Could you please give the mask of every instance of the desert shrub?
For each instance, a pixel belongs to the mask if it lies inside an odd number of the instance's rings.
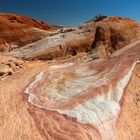
[[[102,20],[108,17],[105,15],[99,14],[97,15],[93,18],[87,22],[85,23],[93,22],[91,21],[97,22]]]

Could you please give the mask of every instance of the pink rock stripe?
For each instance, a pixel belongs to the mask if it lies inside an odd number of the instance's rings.
[[[52,110],[57,112],[61,114],[65,114],[69,116],[77,119],[80,123],[87,124],[95,125],[98,129],[103,139],[108,140],[115,140],[115,134],[116,136],[115,127],[116,120],[121,108],[120,102],[122,98],[124,90],[128,83],[131,77],[132,72],[136,64],[139,63],[140,57],[140,44],[133,44],[125,48],[124,47],[125,52],[121,50],[114,54],[109,60],[96,63],[94,61],[88,62],[82,64],[76,63],[70,63],[58,65],[53,66],[40,73],[36,76],[34,81],[27,87],[25,92],[29,95],[28,101],[34,105],[48,110]]]

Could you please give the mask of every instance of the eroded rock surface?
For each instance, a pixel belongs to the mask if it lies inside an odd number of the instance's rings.
[[[9,76],[10,76],[17,71],[25,67],[23,65],[24,63],[24,61],[17,59],[12,57],[0,56],[0,80],[2,80]]]
[[[57,30],[57,25],[55,30],[47,32],[42,30],[47,25],[42,22],[37,21],[35,30],[45,34],[42,39],[38,38],[39,41],[29,42],[25,39],[26,45],[21,47],[17,46],[7,50],[8,52],[4,52],[0,54],[0,140],[126,140],[130,139],[135,140],[139,140],[140,136],[140,78],[140,54],[139,26],[135,21],[118,17],[107,17],[97,22],[90,22],[83,25],[76,29],[72,29],[62,28]],[[5,24],[8,31],[15,26],[14,30],[7,40],[9,47],[11,47],[9,41],[12,44],[15,33],[19,34],[19,27],[21,30],[22,18],[26,22],[27,17],[19,17],[15,15],[7,15],[3,22],[9,20],[8,23],[11,22],[10,27]],[[28,25],[29,32],[25,31],[25,37],[29,35],[31,40],[32,34],[34,29],[32,23]],[[23,36],[21,36],[13,42],[21,44],[24,42],[17,40]],[[51,61],[43,61],[37,59],[49,60]],[[29,59],[30,61],[24,60],[22,59]],[[33,24],[36,23],[33,19]],[[32,29],[29,29],[29,25]],[[19,58],[12,57],[14,56]]]
[[[32,104],[40,108],[44,108],[44,109],[57,112],[59,114],[64,114],[75,119],[82,124],[86,124],[94,126],[98,130],[101,137],[105,140],[111,140],[109,139],[116,140],[117,138],[117,131],[116,126],[118,117],[121,110],[121,105],[120,103],[122,99],[124,91],[130,80],[133,71],[136,64],[139,63],[140,55],[139,57],[140,49],[140,44],[137,44],[139,42],[136,42],[137,46],[133,44],[126,48],[119,51],[113,56],[109,60],[101,62],[95,63],[94,61],[82,64],[74,63],[69,63],[58,65],[52,66],[37,75],[34,81],[27,87],[25,93],[29,94],[28,101]],[[125,49],[125,54],[123,53]]]
[[[15,15],[16,14],[0,14],[0,48],[0,52],[3,51],[9,51],[20,47],[33,42],[41,39],[45,37],[47,33],[46,31],[48,31],[52,30],[51,26],[48,25],[42,21],[32,19],[28,17]]]
[[[92,22],[85,24],[74,30],[72,28],[70,31],[64,32],[56,32],[53,34],[33,43],[23,46],[22,48],[11,51],[10,55],[12,55],[20,58],[29,59],[36,59],[51,60],[55,58],[60,58],[64,57],[69,56],[69,55],[74,56],[81,52],[89,52],[90,54],[91,50],[94,54],[94,58],[106,58],[110,57],[111,54],[117,50],[122,48],[127,44],[135,40],[139,37],[139,27],[138,23],[133,20],[124,18],[116,17],[109,17],[97,22]]]

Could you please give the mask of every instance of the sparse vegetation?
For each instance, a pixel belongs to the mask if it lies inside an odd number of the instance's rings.
[[[97,22],[102,20],[108,17],[105,15],[99,14],[95,16],[95,17],[85,23],[93,22],[91,21]]]

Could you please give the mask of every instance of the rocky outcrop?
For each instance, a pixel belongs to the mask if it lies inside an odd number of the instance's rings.
[[[19,16],[12,14],[0,14],[0,51],[9,51],[13,49],[18,48],[29,43],[31,43],[37,40],[41,39],[46,36],[46,31],[50,31],[52,29],[51,26],[48,25],[42,21],[32,19],[28,17],[23,16]]]
[[[71,140],[71,139],[76,140],[100,140],[101,138],[99,131],[92,125],[80,123],[78,119],[73,118],[66,115],[59,114],[58,112],[49,110],[42,109],[31,104],[27,102],[28,97],[26,97],[24,92],[27,87],[34,81],[33,77],[43,71],[49,69],[48,65],[44,62],[40,62],[36,61],[37,62],[29,62],[30,64],[20,71],[14,74],[8,78],[0,82],[0,102],[1,100],[0,109],[0,139],[5,140],[11,139],[12,140],[20,140],[18,139],[27,140],[47,140],[45,139],[53,140],[60,139],[60,140],[64,139]],[[132,77],[124,93],[120,104],[121,109],[116,122],[115,128],[116,140],[126,140],[130,139],[139,140],[139,133],[140,123],[139,117],[140,113],[139,110],[140,104],[139,100],[140,96],[139,88],[140,82],[139,76],[140,70],[140,65],[138,64],[133,72]],[[111,135],[112,130],[105,134]],[[103,115],[106,116],[106,110]],[[99,107],[102,108],[101,104],[99,104]],[[85,115],[88,113],[86,111]],[[57,67],[55,66],[53,69]]]
[[[139,27],[138,23],[133,20],[129,19],[127,19],[119,17],[114,17],[110,18],[107,18],[97,23],[96,31],[94,39],[92,46],[93,49],[99,53],[103,51],[101,50],[105,50],[105,54],[99,54],[107,57],[111,54],[117,50],[122,48],[127,44],[129,44],[132,40],[137,38],[139,35]],[[89,25],[90,27],[90,24]]]
[[[122,104],[121,104],[125,90],[131,78],[132,73],[137,63],[139,63],[140,55],[139,57],[140,47],[140,42],[136,42],[136,44],[132,44],[131,46],[127,46],[123,51],[123,49],[114,54],[114,56],[108,60],[101,62],[102,61],[96,62],[88,62],[83,64],[73,63],[67,63],[59,65],[54,65],[38,74],[33,82],[26,88],[25,93],[29,95],[28,100],[31,104],[37,107],[45,109],[63,116],[63,114],[74,119],[78,122],[84,125],[90,125],[94,128],[96,128],[99,133],[100,138],[97,137],[97,139],[110,140],[116,140],[118,136],[117,128],[118,122],[117,122],[119,115],[121,112]],[[92,138],[97,133],[93,133],[91,136]]]
[[[23,65],[24,61],[16,59],[12,57],[0,56],[0,81],[3,80],[9,76],[13,75],[16,71],[18,71],[23,68]]]
[[[130,139],[135,140],[139,140],[140,136],[140,110],[140,64],[140,40],[138,39],[139,25],[133,20],[116,17],[106,18],[94,22],[90,22],[83,25],[76,29],[60,29],[53,31],[51,31],[42,39],[17,48],[13,48],[7,52],[1,53],[0,58],[0,140],[74,140],[126,140]],[[34,61],[20,60],[22,59],[34,59]],[[108,58],[106,59],[99,59],[93,60],[96,58]],[[43,61],[38,59],[51,60],[49,61]],[[4,41],[7,46],[11,44]],[[60,59],[55,59],[51,61],[54,58],[62,58]],[[12,57],[14,56],[19,58]]]
[[[40,59],[51,60],[55,58],[61,57],[74,56],[81,52],[87,52],[85,53],[91,52],[89,53],[93,52],[94,59],[95,58],[106,58],[110,57],[111,54],[117,50],[122,48],[123,47],[127,44],[136,39],[139,35],[139,27],[138,23],[133,20],[124,18],[116,17],[109,17],[97,22],[91,22],[83,25],[73,31],[71,28],[68,32],[57,32],[57,34],[52,35],[43,39],[27,45],[22,47],[21,49],[13,50],[10,54],[11,56],[11,54],[17,57],[27,59]]]

